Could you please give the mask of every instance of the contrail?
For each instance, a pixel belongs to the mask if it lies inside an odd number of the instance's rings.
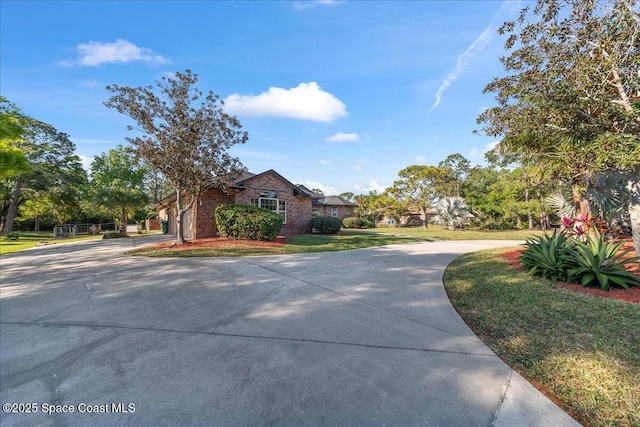
[[[447,88],[460,76],[466,67],[470,64],[473,57],[478,53],[483,51],[493,38],[493,25],[497,17],[504,13],[511,14],[520,7],[520,2],[504,1],[490,23],[473,43],[468,47],[466,51],[458,56],[455,68],[451,71],[443,81],[434,96],[436,100],[428,112],[431,113],[440,103],[442,99],[442,95]]]

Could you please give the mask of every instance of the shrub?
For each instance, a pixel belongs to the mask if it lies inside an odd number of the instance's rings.
[[[223,237],[236,238],[243,238],[255,240],[266,240],[270,241],[275,240],[283,225],[283,216],[266,209],[254,206],[246,205],[233,204],[219,206],[215,211],[215,217],[219,235]]]
[[[6,239],[11,240],[18,240],[20,236],[19,233],[15,232],[10,232],[5,235]]]
[[[372,228],[373,224],[368,220],[364,218],[354,217],[347,217],[342,220],[342,227],[350,229],[355,229]]]
[[[327,216],[319,216],[313,218],[311,222],[312,231],[315,233],[324,234],[334,234],[340,231],[342,225],[342,221],[339,218]]]
[[[570,266],[565,259],[568,250],[569,238],[563,233],[557,233],[555,232],[551,235],[545,234],[531,239],[527,239],[525,244],[526,249],[521,258],[521,262],[525,269],[527,271],[533,275],[538,275],[554,281],[567,279],[567,270]]]
[[[623,258],[630,250],[620,251],[624,242],[604,242],[602,235],[595,238],[585,236],[587,242],[581,242],[568,236],[564,233],[555,232],[551,236],[543,235],[526,241],[526,250],[521,257],[521,261],[525,269],[532,274],[556,281],[558,280],[581,284],[584,287],[599,285],[602,290],[608,290],[611,283],[618,285],[625,289],[631,285],[640,286],[640,279],[635,275],[625,270],[624,264],[639,262],[640,257]]]
[[[623,258],[631,250],[619,251],[625,242],[604,242],[603,236],[596,238],[587,237],[586,245],[578,243],[570,246],[565,258],[572,267],[567,270],[568,281],[579,283],[584,287],[598,285],[603,290],[608,290],[611,282],[625,289],[630,285],[640,286],[640,279],[635,275],[625,270],[624,265],[630,263],[636,263],[640,261],[640,257],[632,257],[627,259]]]
[[[125,235],[123,235],[118,231],[105,231],[103,235],[103,239],[107,239],[118,238],[126,237],[126,233]]]

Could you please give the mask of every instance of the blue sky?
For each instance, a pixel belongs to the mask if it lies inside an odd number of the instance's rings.
[[[348,191],[358,194],[391,186],[399,170],[413,164],[436,164],[450,154],[460,153],[473,163],[483,163],[483,154],[496,140],[472,134],[480,111],[494,104],[492,94],[482,95],[484,86],[503,72],[498,57],[503,54],[503,41],[496,30],[503,21],[514,18],[525,2],[511,1],[218,1],[24,1],[3,0],[0,4],[0,92],[29,115],[68,133],[84,163],[126,141],[128,118],[102,105],[108,97],[106,85],[144,86],[170,73],[190,69],[199,75],[201,91],[212,90],[226,101],[226,111],[237,116],[250,136],[249,142],[232,150],[253,173],[274,169],[290,180],[332,194]]]

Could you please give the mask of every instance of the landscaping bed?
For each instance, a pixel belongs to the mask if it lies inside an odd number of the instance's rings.
[[[611,287],[607,292],[598,288],[585,288],[578,284],[568,283],[559,281],[555,283],[562,287],[573,291],[596,296],[615,299],[628,302],[640,304],[640,286],[630,286],[628,290],[618,287]],[[520,257],[525,249],[509,249],[502,254],[505,260],[512,266],[518,270],[523,270],[523,266],[520,262]],[[640,277],[640,265],[636,264],[627,264],[624,268]],[[623,251],[628,249],[633,250],[633,243],[629,241],[622,247]],[[633,255],[630,252],[629,257]]]

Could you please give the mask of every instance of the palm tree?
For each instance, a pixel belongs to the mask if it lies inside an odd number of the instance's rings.
[[[457,226],[461,228],[465,225],[469,218],[473,217],[469,210],[469,208],[462,197],[445,197],[439,201],[436,207],[438,214],[435,219],[438,224],[447,226],[448,230],[454,230]]]

